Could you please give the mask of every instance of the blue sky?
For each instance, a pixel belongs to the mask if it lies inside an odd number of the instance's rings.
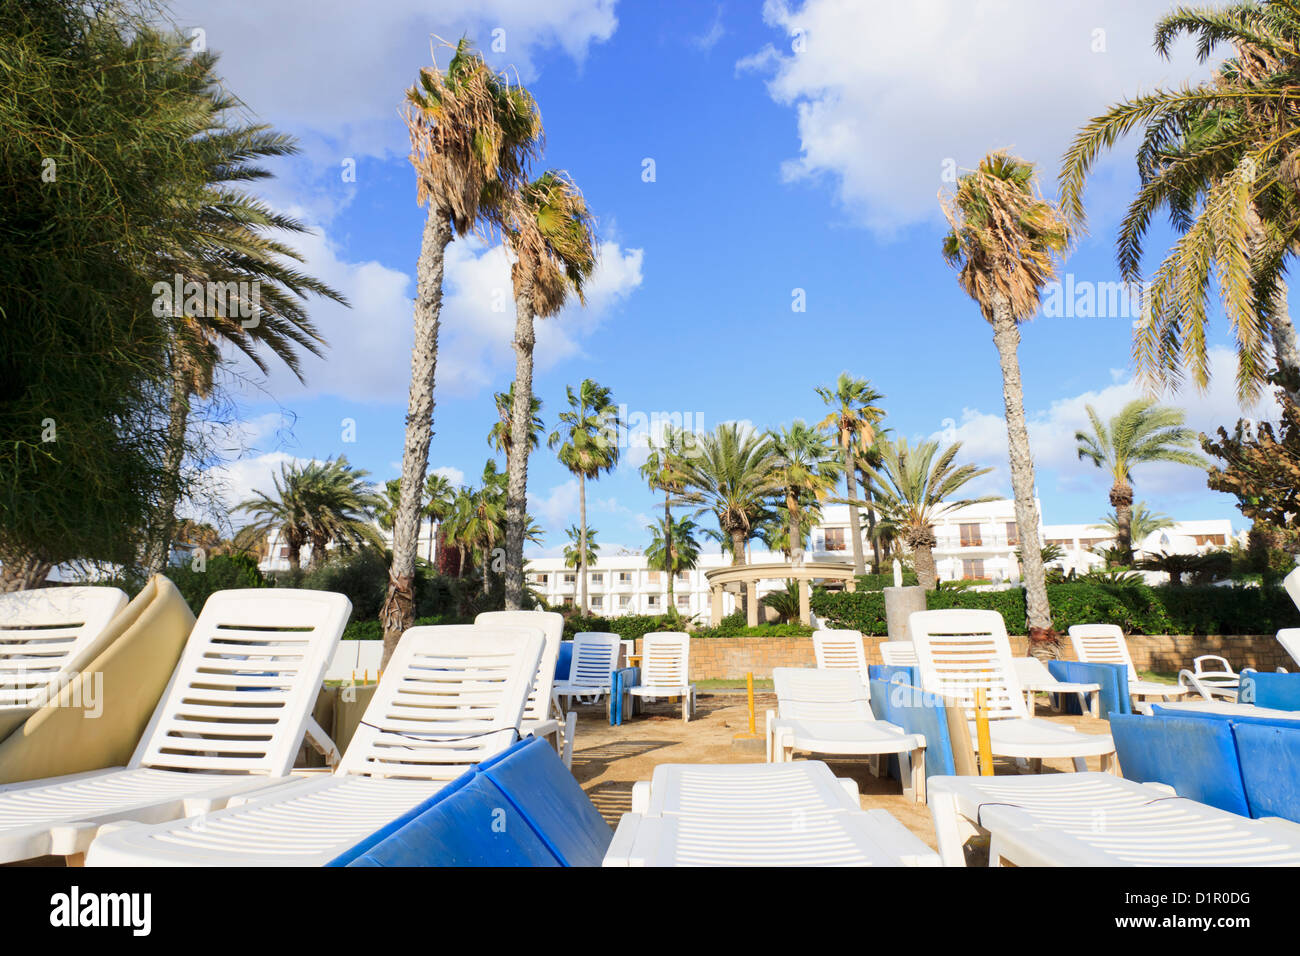
[[[947,169],[972,167],[990,148],[1009,147],[1041,166],[1043,190],[1053,196],[1061,154],[1078,126],[1117,98],[1203,73],[1186,48],[1165,64],[1150,49],[1151,25],[1170,4],[1151,1],[1061,5],[1000,0],[978,5],[952,0],[890,5],[813,0],[791,4],[634,3],[591,0],[384,3],[178,0],[176,24],[222,54],[223,72],[252,114],[301,138],[302,155],[277,165],[265,196],[311,222],[315,234],[297,241],[314,271],[350,296],[352,310],[316,303],[312,314],[332,345],[324,361],[307,360],[305,387],[280,370],[240,388],[240,429],[228,464],[213,471],[221,497],[238,501],[288,459],[345,455],[381,481],[398,475],[408,374],[413,276],[425,211],[417,207],[398,107],[403,89],[430,58],[430,35],[475,37],[494,64],[519,75],[539,100],[549,139],[544,165],[568,169],[599,219],[602,257],[586,310],[575,306],[540,328],[535,385],[549,429],[568,385],[592,376],[633,413],[678,412],[709,427],[735,419],[766,427],[823,414],[814,389],[846,369],[884,392],[889,425],[900,435],[964,441],[963,458],[996,468],[979,490],[1008,493],[1000,372],[989,328],[938,253],[944,227],[936,197]],[[1092,522],[1108,508],[1102,473],[1074,460],[1073,435],[1089,402],[1110,415],[1132,396],[1129,317],[1039,318],[1024,328],[1021,361],[1045,521]],[[431,467],[473,481],[487,458],[493,396],[513,379],[508,263],[501,249],[458,240],[449,252]],[[1105,161],[1089,190],[1090,232],[1065,264],[1075,283],[1116,281],[1112,240],[1135,181],[1128,147]],[[606,548],[644,546],[655,499],[637,476],[635,448],[617,471],[589,488],[589,520]],[[1241,517],[1192,470],[1155,466],[1135,474],[1138,497],[1178,518]],[[530,462],[530,506],[547,530],[546,551],[558,549],[576,515],[576,486],[544,448]],[[1198,429],[1235,421],[1231,354],[1223,351],[1211,391],[1174,396]],[[1170,237],[1158,229],[1149,246],[1153,266]],[[1218,321],[1213,341],[1226,350],[1228,329]]]

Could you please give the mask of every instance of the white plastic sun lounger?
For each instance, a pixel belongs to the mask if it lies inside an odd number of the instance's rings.
[[[1140,680],[1132,661],[1122,630],[1117,625],[1096,624],[1092,625],[1072,625],[1068,631],[1076,657],[1082,663],[1104,663],[1124,665],[1128,672],[1128,690],[1135,703],[1141,697],[1158,697],[1164,700],[1176,699],[1185,695],[1189,689],[1185,686]]]
[[[1091,772],[1081,774],[1002,777],[936,777],[931,779],[931,809],[941,856],[946,866],[965,866],[962,845],[972,836],[986,831],[991,837],[989,865],[1056,866],[1300,866],[1300,825],[1278,819],[1254,820],[1176,796],[1167,787]]]
[[[633,812],[623,816],[603,862],[605,866],[812,866],[817,865],[938,866],[939,856],[884,810],[861,811],[855,782],[835,779],[824,762],[803,761],[778,765],[662,765],[656,768],[652,780],[633,785]]]
[[[11,861],[46,855],[73,856],[84,852],[101,826],[116,821],[166,821],[220,807],[236,795],[285,781],[305,736],[314,724],[310,716],[328,663],[350,614],[350,602],[342,595],[320,591],[265,588],[221,591],[210,596],[195,624],[175,671],[127,767],[0,786],[0,860]]]
[[[525,709],[521,731],[523,735],[550,738],[552,744],[567,768],[571,766],[577,717],[576,712],[566,715],[560,710],[552,691],[557,660],[563,637],[564,621],[562,615],[552,612],[518,610],[485,612],[475,616],[475,625],[537,628],[542,632],[545,642]]]
[[[1053,678],[1045,663],[1033,657],[1018,657],[1013,659],[1016,674],[1025,693],[1028,716],[1033,717],[1036,709],[1036,694],[1041,692],[1051,694],[1077,694],[1082,712],[1089,713],[1095,718],[1099,716],[1100,685],[1093,683],[1063,682]],[[1092,695],[1090,703],[1088,694]]]
[[[1300,666],[1300,628],[1279,629],[1276,636],[1278,641],[1295,662]]]
[[[617,667],[622,647],[622,640],[616,633],[580,632],[575,634],[569,673],[567,679],[554,682],[552,689],[552,694],[558,708],[562,698],[589,698],[593,700],[611,693],[613,673]]]
[[[1115,746],[1109,734],[1084,734],[1057,723],[1029,716],[1016,672],[1002,615],[995,611],[952,609],[912,613],[908,624],[917,653],[923,689],[950,698],[966,711],[973,743],[976,739],[974,715],[976,688],[984,688],[988,712],[992,755],[1028,759],[1037,767],[1044,758],[1069,758],[1077,772],[1086,770],[1085,757],[1100,756],[1103,770],[1115,768]]]
[[[100,638],[111,621],[128,604],[126,594],[116,587],[51,587],[0,594],[0,723],[15,723],[55,695],[102,650]]]
[[[849,629],[818,629],[812,633],[817,668],[825,670],[836,669],[849,669],[859,673],[863,682],[867,683],[869,679],[862,634],[858,631]]]
[[[789,763],[796,751],[828,756],[871,757],[876,774],[885,772],[881,756],[898,755],[905,796],[916,802],[925,802],[925,737],[907,733],[893,724],[875,719],[870,705],[868,688],[855,671],[790,668],[774,668],[773,676],[779,709],[766,712],[767,759],[771,763]]]
[[[879,647],[883,663],[890,666],[916,666],[917,660],[914,646],[911,641],[886,641],[881,643]]]
[[[1236,701],[1240,682],[1240,678],[1226,658],[1218,655],[1204,655],[1195,657],[1193,670],[1182,669],[1179,674],[1179,685],[1190,686],[1205,700],[1213,700],[1220,699],[1231,702]],[[1216,670],[1210,670],[1206,662],[1216,662],[1220,667]]]
[[[642,640],[642,660],[639,685],[628,689],[627,693],[634,696],[652,699],[672,697],[681,697],[683,704],[683,720],[688,722],[695,706],[695,689],[689,680],[690,636],[683,632],[659,632],[645,635]]]
[[[471,766],[504,750],[518,739],[521,718],[545,640],[536,628],[476,626],[414,627],[403,635],[335,774],[286,785],[235,806],[190,819],[155,825],[128,826],[104,833],[90,846],[87,866],[320,866],[427,798]]]

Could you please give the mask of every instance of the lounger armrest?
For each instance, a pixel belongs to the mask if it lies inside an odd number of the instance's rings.
[[[98,834],[100,826],[93,823],[80,822],[60,825],[50,828],[50,854],[56,856],[70,856],[85,852]]]
[[[602,862],[602,867],[631,867],[631,855],[636,842],[636,837],[644,818],[635,812],[622,815]]]
[[[649,812],[651,796],[651,781],[639,781],[634,783],[632,791],[631,811],[635,814],[644,815]]]
[[[850,778],[837,778],[837,781],[853,801],[858,805],[860,798],[860,792],[856,781]]]
[[[864,810],[864,815],[870,819],[872,840],[884,850],[901,861],[905,866],[922,867],[937,867],[942,864],[937,853],[924,843],[891,814],[883,809]]]
[[[307,715],[305,726],[305,741],[326,759],[327,764],[332,768],[337,766],[341,756],[338,748],[330,737],[311,715]]]
[[[1163,797],[1168,796],[1177,796],[1175,788],[1167,784],[1152,781],[1142,783],[1142,786],[1154,791]]]

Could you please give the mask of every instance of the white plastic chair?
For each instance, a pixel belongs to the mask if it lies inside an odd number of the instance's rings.
[[[988,865],[1045,866],[1300,866],[1300,826],[1277,818],[1254,820],[1176,796],[1168,787],[1091,772],[1065,775],[993,777],[936,776],[930,780],[930,806],[941,856],[946,866],[965,866],[963,844],[971,837],[985,832],[991,837]]]
[[[640,684],[626,691],[635,697],[650,699],[669,697],[682,697],[683,720],[688,722],[695,706],[695,689],[689,680],[690,636],[684,632],[659,632],[645,635],[642,641],[642,660],[640,670]]]
[[[882,756],[897,755],[905,797],[916,802],[925,802],[925,737],[907,733],[892,723],[876,720],[870,705],[868,687],[855,671],[796,668],[775,668],[772,672],[779,709],[767,712],[766,730],[768,762],[789,763],[795,751],[824,755],[871,757],[875,774],[882,776],[886,768]]]
[[[817,629],[812,634],[817,669],[849,669],[858,672],[864,684],[869,680],[862,635],[859,631],[849,629]]]
[[[633,812],[623,816],[605,857],[603,866],[669,866],[673,865],[760,866],[868,865],[887,866],[938,866],[939,856],[884,810],[861,811],[857,787],[852,780],[834,778],[824,762],[804,761],[789,764],[729,765],[672,764],[656,766],[652,780],[639,782],[633,787]]]
[[[1036,694],[1041,692],[1051,694],[1076,694],[1080,703],[1081,713],[1090,713],[1094,718],[1099,716],[1100,685],[1093,683],[1064,682],[1054,679],[1045,663],[1033,657],[1016,657],[1013,662],[1017,676],[1025,693],[1028,716],[1033,717],[1036,709]]]
[[[519,729],[545,640],[537,628],[475,625],[412,628],[403,635],[337,770],[331,775],[288,784],[237,805],[187,820],[153,825],[127,826],[99,836],[87,852],[86,865],[320,866],[421,802],[473,765],[505,750],[520,736]]]
[[[879,646],[883,664],[891,666],[901,666],[912,667],[916,666],[917,660],[914,646],[911,641],[883,641]]]
[[[326,667],[351,612],[350,602],[342,595],[323,591],[270,588],[221,591],[210,596],[195,624],[171,680],[127,766],[0,786],[0,860],[11,861],[46,855],[73,856],[84,852],[101,826],[118,820],[165,821],[219,807],[236,795],[285,781],[308,730],[322,736],[311,717]]]
[[[524,735],[550,738],[552,744],[567,768],[571,766],[576,730],[576,713],[565,714],[561,712],[552,693],[556,664],[563,637],[563,615],[553,612],[519,610],[484,612],[475,617],[475,625],[539,628],[544,635],[545,645],[525,711],[522,731]]]
[[[1226,658],[1218,655],[1202,655],[1194,659],[1194,668],[1190,670],[1183,668],[1179,673],[1179,686],[1189,686],[1206,700],[1221,699],[1230,702],[1235,702],[1237,698],[1240,678]],[[1210,670],[1207,662],[1216,662],[1220,669]]]
[[[1115,747],[1110,735],[1080,733],[1068,726],[1029,716],[1001,614],[995,611],[952,609],[911,613],[908,625],[916,650],[923,689],[947,697],[966,711],[973,745],[976,741],[975,710],[977,687],[985,690],[992,755],[1028,759],[1039,769],[1044,758],[1070,758],[1076,771],[1086,770],[1085,757],[1100,756],[1103,770],[1115,770]]]
[[[128,602],[126,594],[116,587],[51,587],[0,594],[0,722],[10,722],[43,705],[54,696],[103,649],[102,636],[109,624]]]
[[[1132,661],[1123,632],[1118,626],[1106,624],[1072,625],[1069,632],[1076,658],[1083,663],[1107,663],[1124,665],[1128,672],[1128,691],[1134,702],[1143,697],[1158,697],[1164,700],[1176,699],[1185,695],[1188,691],[1186,686],[1140,680]]]
[[[622,647],[622,641],[618,634],[595,632],[578,632],[574,638],[568,679],[553,683],[552,692],[558,706],[562,705],[562,698],[574,698],[596,700],[601,696],[611,694],[612,674],[617,667]]]
[[[1289,628],[1277,631],[1277,640],[1296,663],[1300,665],[1300,628]],[[1285,668],[1278,669],[1285,672]]]

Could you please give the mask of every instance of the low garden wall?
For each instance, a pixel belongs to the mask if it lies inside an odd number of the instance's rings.
[[[1272,635],[1207,636],[1129,635],[1128,645],[1137,670],[1175,672],[1184,667],[1190,668],[1195,657],[1204,654],[1218,654],[1227,658],[1236,670],[1249,667],[1270,672],[1280,665],[1294,671],[1298,667]],[[774,637],[694,638],[691,643],[691,680],[742,679],[748,671],[757,678],[770,678],[774,667],[815,667],[815,657],[811,638]],[[864,637],[864,647],[868,664],[883,664],[878,647],[884,638]],[[1027,651],[1027,638],[1011,636],[1012,653],[1023,656]],[[1063,657],[1074,658],[1068,638],[1063,643]]]

